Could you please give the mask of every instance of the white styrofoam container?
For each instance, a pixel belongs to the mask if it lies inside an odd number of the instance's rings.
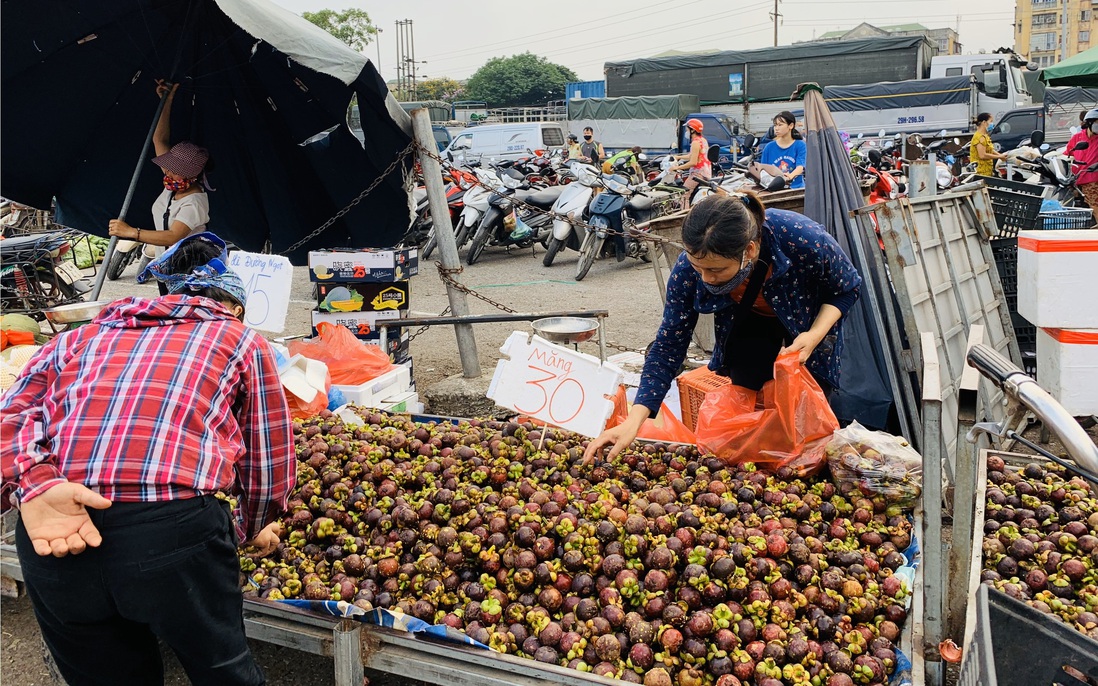
[[[397,366],[392,370],[365,383],[356,385],[335,385],[343,394],[346,401],[364,407],[380,407],[383,400],[407,391],[411,385],[411,366],[408,362]]]
[[[1077,330],[1046,328],[1038,328],[1036,345],[1037,361],[1037,377],[1040,383],[1072,416],[1085,416],[1098,414],[1098,329],[1088,330]]]
[[[1072,329],[1098,329],[1098,297],[1093,296],[1098,281],[1098,230],[1082,230],[1023,231],[1019,233],[1017,266],[1018,284],[1018,313],[1037,327]]]
[[[390,397],[390,399],[381,403],[379,409],[391,412],[414,412],[413,408],[417,405],[420,405],[418,393],[414,392],[407,392]]]

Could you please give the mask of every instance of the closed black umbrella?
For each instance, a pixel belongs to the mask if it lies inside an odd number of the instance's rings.
[[[912,427],[898,404],[900,399],[897,375],[887,341],[887,330],[880,314],[882,298],[891,297],[888,282],[882,283],[872,265],[870,251],[878,249],[871,227],[864,216],[851,217],[850,213],[863,205],[863,197],[849,157],[818,85],[810,84],[802,87],[806,127],[806,169],[805,214],[828,229],[847,253],[863,279],[859,299],[846,316],[840,388],[831,396],[831,405],[840,419],[846,421],[856,420],[866,426],[885,428],[899,416],[900,429],[910,438]]]
[[[171,115],[172,142],[189,139],[209,149],[213,161],[210,228],[248,250],[285,251],[337,213],[382,173],[411,142],[409,120],[390,99],[385,85],[369,61],[311,23],[265,0],[112,0],[108,2],[38,1],[4,3],[0,71],[3,90],[0,195],[36,207],[48,207],[56,197],[61,223],[95,234],[106,235],[108,221],[118,216],[138,159],[143,157],[127,220],[135,226],[154,227],[150,206],[161,189],[161,172],[140,153],[157,113],[156,78],[180,83]],[[405,157],[401,166],[336,223],[289,256],[300,264],[309,248],[340,246],[392,246],[402,237],[410,221],[403,181],[413,159]],[[357,97],[367,140],[362,145],[346,126],[346,112],[353,95]]]

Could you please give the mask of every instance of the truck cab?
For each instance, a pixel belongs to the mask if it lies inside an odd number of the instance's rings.
[[[1018,147],[1031,138],[1031,133],[1037,130],[1045,132],[1045,124],[1046,114],[1043,106],[1032,106],[1011,111],[1000,117],[996,117],[994,129],[991,134],[992,141],[1000,151],[1007,151]]]
[[[932,58],[930,78],[970,75],[976,77],[979,112],[990,112],[998,121],[1009,111],[1033,106],[1033,102],[1022,71],[1028,61],[1012,53],[936,56]]]

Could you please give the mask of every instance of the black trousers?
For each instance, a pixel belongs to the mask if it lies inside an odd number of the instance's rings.
[[[158,637],[174,650],[193,685],[264,685],[264,676],[252,657],[244,633],[238,559],[227,506],[211,496],[157,503],[116,503],[106,510],[92,510],[90,515],[103,536],[102,546],[62,558],[37,556],[20,522],[16,531],[16,542],[26,584],[45,642],[69,686],[164,684]]]

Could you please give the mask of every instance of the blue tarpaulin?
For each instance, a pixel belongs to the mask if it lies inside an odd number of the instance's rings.
[[[365,623],[386,627],[417,634],[422,634],[438,640],[489,650],[490,648],[470,638],[464,633],[449,626],[429,624],[415,617],[379,608],[369,611],[364,610],[350,603],[338,601],[282,600],[278,602],[296,607],[334,616],[348,618]]]

